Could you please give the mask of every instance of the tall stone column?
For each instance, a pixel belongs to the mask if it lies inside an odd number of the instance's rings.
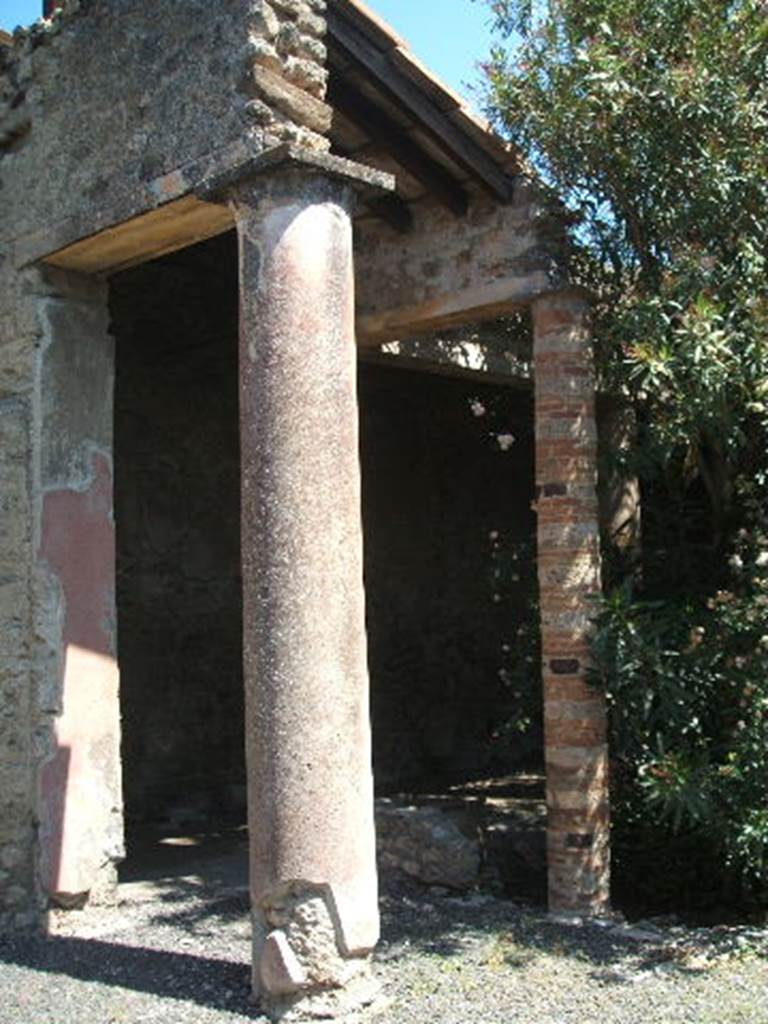
[[[253,989],[262,1009],[275,1016],[341,1014],[374,998],[367,956],[379,938],[363,582],[350,185],[313,169],[286,165],[233,187],[229,194],[239,234],[241,323],[240,373],[245,686],[251,889],[253,916]]]
[[[542,640],[548,818],[548,871],[550,911],[588,917],[606,912],[609,904],[609,808],[605,697],[587,684],[590,620],[595,611],[591,599],[600,592],[599,518],[597,491],[597,442],[593,361],[587,300],[575,291],[540,296],[533,304],[538,545]]]

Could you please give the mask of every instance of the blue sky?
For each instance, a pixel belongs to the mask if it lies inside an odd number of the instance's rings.
[[[27,24],[36,19],[42,10],[42,0],[0,0],[0,26],[11,31],[17,24]]]
[[[369,4],[407,39],[418,56],[452,87],[466,95],[468,86],[478,81],[477,62],[487,57],[490,46],[490,38],[488,8],[484,0],[368,0]],[[35,20],[41,12],[42,0],[0,0],[0,26],[10,30],[18,24],[27,24]]]
[[[464,95],[468,95],[468,86],[476,85],[480,77],[476,65],[487,57],[490,51],[491,41],[489,8],[485,0],[368,0],[369,5],[405,37],[417,55],[448,84]]]

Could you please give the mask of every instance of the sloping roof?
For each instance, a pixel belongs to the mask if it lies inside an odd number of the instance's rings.
[[[358,161],[396,173],[401,207],[429,193],[459,217],[468,206],[468,190],[481,189],[502,203],[511,200],[514,178],[521,167],[517,152],[468,107],[465,101],[422,64],[403,38],[360,0],[332,0],[328,8],[328,51],[329,81],[328,100],[335,112],[331,138],[333,151]],[[390,202],[391,223],[405,231],[408,218],[407,208],[398,213]]]

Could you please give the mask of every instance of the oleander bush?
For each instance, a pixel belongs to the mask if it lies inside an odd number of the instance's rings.
[[[650,888],[668,889],[672,902],[685,891],[743,897],[765,904],[768,882],[768,291],[768,5],[764,0],[487,0],[500,40],[486,66],[488,110],[498,127],[524,151],[568,232],[570,277],[594,294],[596,351],[601,386],[632,405],[638,427],[634,445],[620,456],[623,471],[640,479],[643,507],[642,544],[634,560],[613,563],[607,550],[607,590],[596,616],[595,681],[609,692],[618,880],[645,862]]]

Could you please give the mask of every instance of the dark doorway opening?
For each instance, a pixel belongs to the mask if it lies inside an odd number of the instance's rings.
[[[117,537],[118,650],[121,673],[122,750],[125,810],[128,830],[149,823],[173,829],[202,828],[215,819],[242,820],[245,808],[242,695],[237,360],[237,256],[234,235],[225,235],[113,276],[111,284],[112,329],[116,339],[115,447],[115,506]]]
[[[360,384],[366,586],[377,791],[382,793],[440,788],[540,762],[539,704],[534,543],[532,401],[531,391],[484,381],[363,363]],[[524,709],[534,720],[529,730],[521,729]]]
[[[240,467],[238,428],[238,292],[236,240],[231,233],[118,274],[111,281],[112,330],[116,338],[115,451],[118,633],[123,741],[122,756],[129,858],[124,875],[132,878],[131,857],[175,837],[238,834],[243,848],[246,807],[244,758],[239,505]],[[376,792],[486,806],[504,816],[521,796],[540,806],[537,775],[531,784],[509,776],[541,764],[540,706],[534,552],[532,397],[530,386],[402,368],[362,359],[359,377],[361,453],[369,654]],[[541,817],[534,815],[536,863],[540,858]]]
[[[543,902],[545,897],[545,822],[539,628],[535,552],[533,400],[530,382],[489,380],[478,373],[458,374],[406,360],[375,361],[360,365],[361,438],[367,618],[375,767],[381,866],[434,884],[485,884],[508,894]]]

